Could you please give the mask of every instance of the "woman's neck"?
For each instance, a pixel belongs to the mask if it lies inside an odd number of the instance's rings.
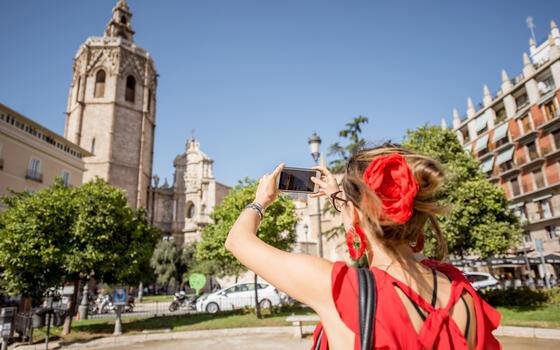
[[[412,251],[410,247],[407,243],[402,243],[397,245],[389,246],[376,240],[366,247],[367,256],[370,268],[374,266],[384,270],[386,270],[391,267],[392,269],[396,267],[406,268],[417,264],[419,259],[417,257]]]

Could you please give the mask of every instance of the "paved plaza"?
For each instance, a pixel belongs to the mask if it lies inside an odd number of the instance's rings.
[[[114,347],[104,347],[105,350],[121,350],[128,349],[133,350],[146,349],[155,350],[186,349],[193,350],[197,349],[206,350],[240,349],[253,350],[310,350],[312,343],[312,338],[309,336],[301,340],[288,335],[268,334],[254,334],[252,335],[224,336],[216,337],[208,337],[197,339],[189,339],[162,341],[151,341],[134,344],[125,344]],[[544,350],[557,349],[560,344],[560,340],[548,340],[529,338],[499,337],[504,350],[520,350],[524,349],[539,350]]]

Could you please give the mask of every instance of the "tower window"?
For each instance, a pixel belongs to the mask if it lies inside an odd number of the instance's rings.
[[[77,102],[79,97],[81,81],[81,76],[78,76],[78,78],[76,84],[76,89],[75,102]]]
[[[106,75],[104,70],[99,70],[96,74],[95,84],[94,97],[98,98],[104,96],[105,84]]]
[[[125,16],[121,16],[120,21],[122,24],[126,24],[127,22],[126,18]]]
[[[151,89],[148,89],[148,93],[147,110],[150,111],[151,111],[152,92]]]
[[[95,138],[96,137],[92,138],[91,145],[91,153],[94,154],[95,152]]]
[[[134,102],[135,96],[135,88],[136,82],[135,78],[131,75],[127,77],[126,83],[125,100],[130,102]]]
[[[193,203],[191,203],[193,202],[189,203],[187,207],[186,214],[187,218],[193,218],[195,214],[195,207]]]

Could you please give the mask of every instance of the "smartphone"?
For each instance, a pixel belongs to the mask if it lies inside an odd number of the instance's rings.
[[[285,167],[277,179],[277,188],[284,192],[311,193],[315,193],[319,190],[318,186],[309,179],[312,177],[320,178],[321,174],[318,170],[299,168]]]

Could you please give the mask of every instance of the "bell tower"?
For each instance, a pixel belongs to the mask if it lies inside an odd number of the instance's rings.
[[[156,102],[157,74],[154,63],[148,51],[136,45],[133,39],[134,32],[131,27],[132,14],[126,0],[120,0],[113,9],[113,15],[107,26],[103,37],[90,37],[80,47],[74,58],[73,73],[68,102],[65,132],[65,138],[92,152],[94,156],[85,158],[86,170],[83,181],[88,181],[97,176],[103,178],[111,184],[125,190],[130,205],[134,208],[147,207],[147,194],[152,173]]]

